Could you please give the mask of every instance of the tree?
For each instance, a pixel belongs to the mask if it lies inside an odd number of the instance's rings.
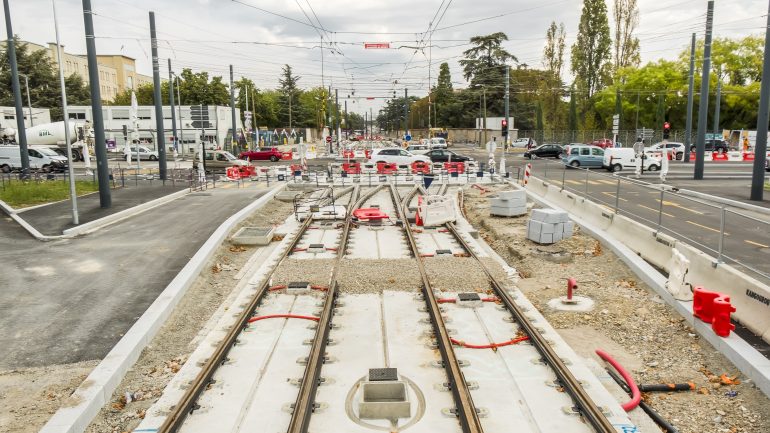
[[[577,108],[576,103],[574,85],[570,92],[569,111],[569,116],[568,129],[572,132],[574,138],[574,132],[578,130],[577,112]]]
[[[615,26],[614,47],[614,70],[616,71],[620,68],[630,66],[638,66],[640,62],[640,52],[639,39],[633,34],[639,23],[639,12],[637,2],[639,0],[614,0],[613,9],[614,22]]]
[[[555,21],[553,21],[547,31],[546,38],[546,44],[543,55],[543,64],[548,72],[560,79],[562,72],[566,33],[564,24],[562,23],[557,27]]]
[[[543,119],[543,115],[542,102],[538,101],[536,108],[536,131],[538,131],[539,137],[539,141],[542,142],[544,134],[543,133],[544,128]]]
[[[279,80],[280,87],[279,91],[281,96],[279,100],[280,108],[279,115],[279,119],[284,125],[288,125],[289,128],[293,127],[293,123],[298,117],[300,110],[298,96],[300,92],[298,88],[298,81],[302,78],[292,74],[292,69],[290,65],[286,64],[282,70],[282,76]]]
[[[654,130],[662,129],[664,123],[666,119],[665,100],[665,95],[661,93],[658,96],[658,101],[656,111],[656,117],[655,124],[653,127]]]
[[[502,47],[502,42],[508,41],[506,33],[498,32],[484,36],[474,36],[470,40],[473,47],[463,52],[464,58],[458,62],[462,66],[465,79],[470,81],[469,89],[480,96],[485,89],[487,100],[487,110],[488,116],[503,115],[503,108],[504,84],[505,69],[510,61],[517,61],[516,57]]]
[[[582,12],[576,41],[571,50],[571,69],[574,74],[578,90],[590,98],[593,94],[604,87],[610,80],[611,41],[605,0],[584,0]]]
[[[52,122],[62,120],[61,89],[57,68],[45,50],[31,50],[27,44],[19,41],[18,37],[14,37],[16,50],[16,55],[19,73],[28,75],[30,99],[33,106],[49,108]],[[15,106],[11,83],[11,75],[6,44],[0,47],[0,105],[9,106]],[[90,103],[90,90],[80,76],[74,75],[65,78],[65,87],[68,98],[68,104],[75,105],[85,105]],[[19,76],[24,107],[27,104],[25,80]],[[17,125],[7,125],[15,128]]]
[[[455,105],[455,97],[448,63],[445,62],[440,65],[439,73],[436,86],[434,87],[433,91],[436,107],[435,109],[436,115],[435,125],[448,125]]]

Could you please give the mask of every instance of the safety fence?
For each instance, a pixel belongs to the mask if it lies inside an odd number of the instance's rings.
[[[726,263],[748,272],[753,276],[766,284],[770,282],[770,261],[766,258],[770,249],[770,218],[765,214],[743,210],[716,201],[686,196],[671,188],[617,175],[604,173],[584,168],[573,168],[556,161],[548,161],[533,174],[566,191],[586,198],[598,204],[608,213],[627,217],[651,228],[657,233],[663,233],[689,244],[714,258],[713,267]]]

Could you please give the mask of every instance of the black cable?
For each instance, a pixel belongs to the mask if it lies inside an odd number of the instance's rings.
[[[666,420],[656,411],[648,405],[643,400],[639,402],[639,407],[643,409],[658,426],[662,428],[665,433],[680,433],[677,429]],[[626,392],[631,396],[631,390],[624,380],[616,373],[612,370],[607,369],[607,371],[617,384]]]

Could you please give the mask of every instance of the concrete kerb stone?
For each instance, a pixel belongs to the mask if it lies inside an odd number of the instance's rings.
[[[616,254],[633,272],[656,292],[666,303],[674,308],[693,328],[697,333],[725,356],[766,395],[770,397],[770,361],[734,332],[727,338],[723,338],[716,335],[708,324],[696,320],[692,312],[692,301],[676,301],[665,287],[666,278],[630,248],[614,238],[606,231],[575,215],[571,215],[572,219],[587,233],[598,240]],[[558,209],[555,204],[533,192],[528,190],[528,196],[542,206]]]
[[[115,390],[127,371],[136,361],[143,350],[171,314],[173,310],[220,244],[226,237],[234,226],[249,216],[252,212],[271,200],[273,196],[284,188],[286,184],[279,184],[261,197],[245,207],[222,223],[130,329],[88,376],[70,398],[79,402],[73,406],[60,408],[39,432],[42,433],[78,433],[83,432]]]

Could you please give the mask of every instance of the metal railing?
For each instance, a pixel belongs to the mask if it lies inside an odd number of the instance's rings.
[[[749,211],[743,211],[722,203],[686,196],[677,192],[676,188],[667,188],[662,185],[649,183],[615,174],[603,173],[586,168],[567,167],[561,161],[546,161],[541,173],[532,173],[567,191],[582,196],[598,204],[616,215],[622,215],[654,229],[656,234],[663,233],[682,241],[714,257],[713,266],[717,267],[721,264],[729,264],[748,272],[766,284],[770,284],[770,263],[765,252],[770,251],[770,222],[759,214],[754,215]]]

